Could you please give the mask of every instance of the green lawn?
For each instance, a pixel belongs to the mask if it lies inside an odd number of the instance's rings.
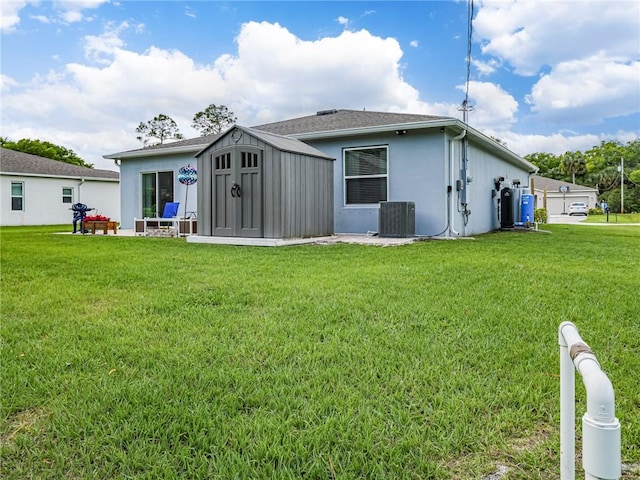
[[[475,240],[419,242],[398,248],[341,244],[264,248],[188,244],[182,239],[53,235],[54,227],[1,229],[2,411],[0,477],[8,479],[214,478],[219,479],[480,479],[504,465],[509,469],[505,479],[559,478],[559,393],[557,327],[564,320],[574,321],[611,379],[616,392],[616,414],[622,424],[622,461],[629,466],[624,478],[640,476],[640,297],[640,227],[594,228],[565,225],[545,225],[552,234],[511,232],[482,235]],[[585,409],[584,389],[577,378],[578,422]]]
[[[626,224],[633,223],[640,223],[640,214],[637,213],[633,214],[622,214],[610,213],[609,216],[608,222],[607,221],[607,215],[589,215],[584,221],[584,223],[616,223]]]

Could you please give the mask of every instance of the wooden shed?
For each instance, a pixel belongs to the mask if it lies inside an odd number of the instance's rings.
[[[277,239],[300,238],[330,235],[334,233],[334,159],[299,140],[235,125],[210,145],[196,154],[198,170],[198,236],[219,237],[244,237]]]

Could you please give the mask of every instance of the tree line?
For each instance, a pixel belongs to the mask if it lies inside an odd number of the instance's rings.
[[[548,153],[537,153],[529,154],[523,157],[539,168],[538,175],[546,177],[578,184],[594,188],[598,191],[598,200],[607,202],[612,212],[620,212],[621,206],[621,189],[624,184],[624,213],[640,212],[640,137],[625,143],[614,141],[602,141],[601,144],[585,151],[566,152],[560,155],[555,155]],[[625,167],[622,172],[622,163]]]
[[[170,117],[164,114],[159,114],[152,119],[146,122],[140,122],[136,130],[138,140],[142,142],[144,146],[163,144],[165,140],[179,140],[184,138],[179,129],[175,121]],[[211,104],[206,109],[195,114],[192,121],[192,128],[196,129],[202,136],[220,133],[226,128],[234,124],[237,120],[236,116],[225,106],[218,106]]]

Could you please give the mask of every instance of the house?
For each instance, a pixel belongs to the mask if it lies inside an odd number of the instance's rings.
[[[0,191],[2,196],[0,226],[72,224],[71,204],[83,203],[94,209],[91,213],[98,213],[116,219],[120,216],[119,172],[88,168],[4,148],[0,148]]]
[[[410,205],[416,235],[433,236],[466,236],[490,231],[500,227],[500,191],[505,188],[527,189],[529,185],[529,176],[537,170],[535,166],[484,134],[454,118],[414,114],[344,110],[326,110],[308,116],[252,127],[233,126],[221,135],[214,135],[113,154],[104,156],[120,162],[122,187],[122,228],[132,228],[133,218],[161,205],[163,201],[179,200],[185,189],[177,181],[178,168],[193,162],[196,154],[199,169],[197,198],[185,206],[185,211],[197,209],[199,222],[207,222],[216,204],[211,185],[213,169],[207,170],[206,162],[215,161],[201,152],[211,146],[215,150],[217,141],[224,137],[233,141],[234,130],[255,137],[271,134],[271,142],[290,142],[288,153],[310,147],[315,149],[314,158],[337,159],[333,163],[332,209],[334,233],[365,233],[379,231],[382,201]],[[262,184],[278,181],[301,182],[298,188],[309,188],[309,175],[296,177],[262,177]],[[297,157],[292,155],[287,166],[293,168]],[[201,212],[208,198],[212,207]],[[256,144],[256,148],[264,155],[264,149]],[[267,188],[273,190],[278,188],[275,184]]]
[[[549,215],[567,214],[569,206],[572,202],[584,202],[590,208],[595,208],[597,201],[598,192],[597,189],[576,184],[539,176],[532,176],[532,182],[534,190],[535,200],[535,208],[546,208]]]

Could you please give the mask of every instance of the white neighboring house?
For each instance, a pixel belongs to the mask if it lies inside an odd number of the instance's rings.
[[[568,214],[569,205],[573,202],[584,202],[588,208],[595,208],[597,201],[597,197],[598,191],[594,188],[544,177],[540,176],[532,176],[532,183],[534,184],[535,208],[547,208],[548,214],[552,215],[563,214]]]
[[[71,205],[79,202],[95,209],[88,214],[101,214],[118,221],[120,211],[119,172],[88,168],[0,147],[0,226],[48,225],[72,224]]]

